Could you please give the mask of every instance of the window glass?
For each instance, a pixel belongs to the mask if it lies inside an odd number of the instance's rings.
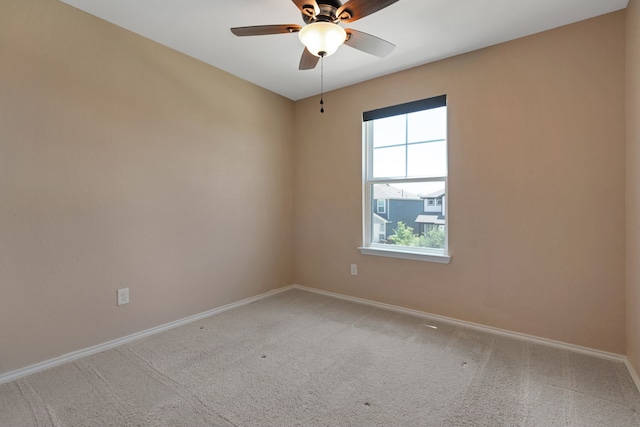
[[[441,107],[408,114],[408,137],[407,139],[409,143],[437,140],[442,140],[446,139],[446,107]]]
[[[446,140],[440,140],[440,141],[408,145],[407,177],[436,177],[447,175],[446,154]]]
[[[373,176],[377,178],[388,177],[404,177],[406,173],[406,147],[404,146],[387,147],[383,148],[377,148],[373,150]]]
[[[404,144],[406,140],[406,121],[404,116],[394,116],[386,118],[375,120],[373,124],[374,128],[373,143],[373,147],[383,147],[393,145]]]

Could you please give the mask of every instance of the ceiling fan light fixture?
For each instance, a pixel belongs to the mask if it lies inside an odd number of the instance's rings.
[[[318,57],[328,56],[334,53],[345,41],[347,37],[346,31],[340,26],[336,24],[328,22],[315,22],[305,26],[300,30],[299,35],[300,40],[305,46],[310,53]]]

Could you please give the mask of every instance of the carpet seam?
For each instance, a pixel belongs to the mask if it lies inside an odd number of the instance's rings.
[[[561,355],[563,378],[562,394],[565,402],[564,408],[565,414],[565,423],[568,425],[575,425],[575,400],[573,394],[570,392],[572,388],[575,388],[574,379],[572,372],[569,354],[562,350]]]
[[[54,418],[50,411],[49,407],[44,400],[27,379],[22,380],[24,386],[29,390],[29,395],[31,395],[31,400],[28,396],[27,399],[31,405],[35,403],[32,399],[35,399],[39,401],[41,405],[36,405],[44,409],[44,413],[49,422],[50,425],[55,427],[59,425],[54,419]],[[41,417],[36,417],[37,420]]]
[[[619,403],[611,400],[605,399],[595,395],[591,394],[572,388],[564,387],[553,384],[547,384],[548,387],[555,388],[573,393],[593,399],[597,399],[597,400],[628,409],[634,413],[638,412],[632,407],[625,404]]]
[[[27,380],[19,380],[21,381],[16,380],[15,382],[15,386],[16,386],[20,394],[27,402],[32,415],[33,419],[37,423],[39,423],[39,417],[36,413],[32,400],[25,394],[25,392],[19,383]]]
[[[190,390],[177,381],[156,369],[153,365],[129,348],[116,348],[115,351],[117,351],[128,359],[137,361],[137,365],[142,368],[142,371],[151,378],[155,379],[183,398],[196,412],[198,410],[193,406],[194,400],[200,404],[204,408],[207,415],[212,415],[231,423],[233,427],[238,427],[232,422],[227,420],[227,419],[205,403],[196,395]],[[205,422],[209,422],[208,416],[203,416]],[[170,386],[172,383],[176,388]]]
[[[80,360],[73,362],[94,389],[103,397],[111,401],[114,408],[124,420],[126,416],[122,409],[126,407],[119,394],[115,392],[111,384],[107,380],[103,378],[101,374],[88,363],[80,359]],[[99,387],[95,384],[93,379],[85,372],[84,368],[90,370],[106,388],[104,391],[102,387]]]
[[[523,416],[523,424],[530,418],[530,405],[525,403],[529,402],[530,379],[531,359],[531,346],[529,342],[525,342],[523,348],[523,358],[522,377],[524,377],[522,380],[522,396],[523,410],[526,412]]]

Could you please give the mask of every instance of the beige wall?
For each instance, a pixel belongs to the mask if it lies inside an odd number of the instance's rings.
[[[326,113],[320,116],[317,96],[295,103],[53,0],[1,0],[0,11],[0,374],[295,282],[301,284],[618,353],[625,350],[624,12],[619,12],[371,81],[326,94]],[[450,117],[450,245],[453,258],[449,265],[364,256],[356,249],[361,243],[361,112],[444,93],[448,94]],[[640,130],[632,117],[638,116],[638,0],[631,0],[627,20],[627,242],[628,352],[637,369],[640,365],[640,306],[640,274],[632,261],[640,256],[640,186]],[[132,304],[116,307],[115,290],[130,287]],[[351,262],[359,265],[359,276],[349,276]]]
[[[640,2],[636,0],[630,0],[626,13],[626,119],[626,243],[627,316],[627,354],[636,372],[640,372],[640,204]]]
[[[370,81],[325,95],[326,114],[319,114],[317,96],[298,102],[295,107],[295,283],[617,353],[625,353],[624,68],[624,12],[619,12]],[[447,93],[449,106],[449,212],[451,264],[446,265],[361,255],[357,249],[361,242],[361,115],[363,111]],[[359,276],[350,276],[349,263],[358,263]]]
[[[1,0],[0,13],[0,373],[123,336],[292,283],[292,162],[293,102],[53,0]],[[116,289],[130,287],[131,304],[116,307]]]

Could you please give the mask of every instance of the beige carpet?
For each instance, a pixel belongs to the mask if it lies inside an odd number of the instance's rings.
[[[639,426],[640,396],[623,364],[497,336],[297,290],[291,290],[242,307],[0,386],[0,426],[442,426]]]

